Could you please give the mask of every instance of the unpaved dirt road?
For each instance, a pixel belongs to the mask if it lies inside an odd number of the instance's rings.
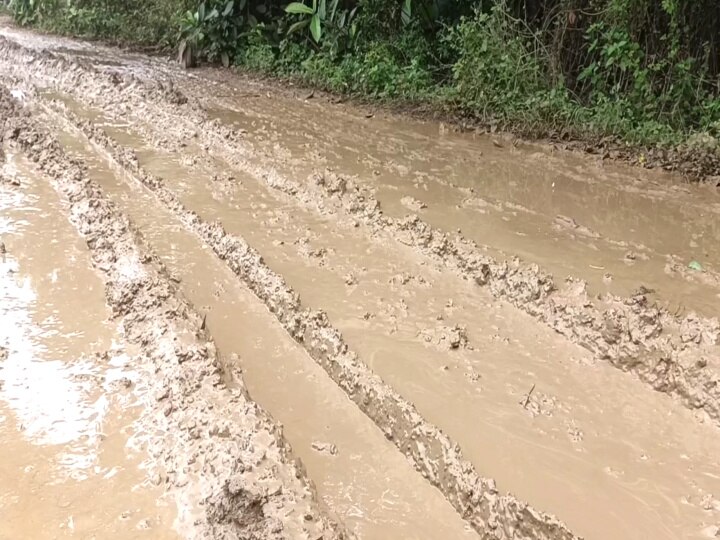
[[[443,125],[412,122],[265,85],[214,69],[184,72],[172,63],[70,40],[42,37],[7,27],[0,29],[0,231],[3,247],[0,279],[0,538],[319,538],[670,539],[720,536],[720,196],[716,191],[669,177],[501,138],[452,133]]]

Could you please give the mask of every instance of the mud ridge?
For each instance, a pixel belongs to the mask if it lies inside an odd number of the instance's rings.
[[[583,282],[569,278],[560,286],[536,265],[526,265],[516,259],[501,262],[483,253],[480,247],[460,234],[451,236],[431,226],[415,215],[397,219],[386,216],[373,194],[353,180],[328,171],[317,173],[305,184],[284,177],[272,168],[255,165],[243,156],[250,152],[240,133],[209,119],[200,106],[179,93],[170,85],[145,81],[133,75],[110,73],[47,52],[37,53],[0,37],[0,49],[19,58],[17,64],[31,62],[48,70],[60,90],[92,102],[113,114],[113,107],[125,110],[135,108],[158,126],[164,126],[189,140],[195,137],[206,148],[226,148],[223,158],[276,190],[294,198],[323,214],[341,214],[354,225],[364,224],[377,236],[386,235],[452,269],[461,276],[489,289],[496,298],[505,300],[591,352],[598,358],[635,375],[656,390],[676,397],[688,408],[701,411],[720,425],[720,374],[708,359],[717,356],[717,346],[720,339],[720,321],[691,314],[685,317],[677,317],[664,308],[650,303],[643,291],[628,299],[610,295],[594,299],[588,295]],[[164,109],[170,103],[174,108],[161,114],[146,105],[147,100]],[[180,141],[157,141],[162,145],[181,152]],[[178,116],[188,124],[183,128]]]
[[[112,139],[100,128],[64,109],[62,116],[113,159],[119,167],[148,189],[182,222],[199,236],[265,304],[287,331],[385,434],[431,484],[438,488],[465,520],[485,538],[577,539],[558,519],[538,511],[509,494],[500,494],[493,480],[481,477],[470,463],[463,458],[460,448],[435,426],[427,422],[412,405],[388,386],[348,347],[339,331],[332,326],[324,312],[303,307],[297,293],[286,284],[283,278],[268,267],[257,252],[241,237],[227,233],[220,223],[207,223],[196,213],[186,208],[160,178],[145,171],[132,150],[125,148]]]
[[[348,536],[319,509],[299,463],[295,462],[278,426],[257,404],[251,401],[237,373],[227,374],[213,343],[202,328],[202,319],[181,295],[130,223],[87,177],[81,164],[67,157],[53,137],[39,128],[27,110],[16,103],[5,87],[0,85],[0,139],[17,145],[52,182],[53,186],[69,205],[69,219],[88,243],[94,265],[105,281],[107,303],[122,324],[125,339],[139,347],[139,364],[151,386],[139,424],[143,445],[150,456],[148,468],[156,484],[164,483],[178,505],[179,517],[176,526],[189,539],[258,539],[313,538],[340,539]],[[233,379],[229,386],[223,381]]]
[[[415,215],[397,219],[386,216],[372,193],[351,180],[328,170],[315,174],[305,185],[275,177],[271,187],[298,198],[321,213],[341,212],[369,227],[375,236],[389,235],[400,243],[417,250],[463,277],[489,289],[496,298],[506,301],[545,324],[571,341],[587,349],[597,357],[624,371],[633,373],[656,390],[679,398],[687,408],[701,410],[720,425],[720,372],[707,361],[717,354],[717,346],[720,341],[720,323],[717,318],[707,319],[692,313],[684,317],[676,317],[666,309],[650,302],[644,289],[640,288],[633,297],[623,298],[608,294],[591,298],[583,281],[569,278],[560,286],[536,265],[525,265],[517,258],[501,262],[487,255],[473,242],[459,234],[452,236],[431,226]]]

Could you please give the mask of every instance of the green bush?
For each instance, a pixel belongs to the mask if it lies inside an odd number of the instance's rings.
[[[299,78],[323,88],[386,99],[429,101],[473,117],[540,135],[562,130],[588,136],[618,135],[630,143],[676,145],[697,135],[698,141],[720,136],[720,4],[717,0],[305,0],[298,2],[275,0],[12,0],[11,10],[18,22],[68,34],[145,44],[191,44],[190,55],[213,62],[232,63],[250,70]]]

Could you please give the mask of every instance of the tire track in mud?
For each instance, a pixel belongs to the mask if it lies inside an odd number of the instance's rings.
[[[156,461],[150,464],[156,482],[172,485],[179,510],[179,527],[188,538],[344,538],[346,534],[323,515],[317,507],[302,472],[292,460],[279,429],[259,407],[249,399],[237,374],[227,374],[203,328],[201,318],[178,293],[156,258],[145,249],[142,241],[130,224],[86,177],[80,165],[67,158],[54,138],[39,129],[27,111],[19,108],[5,88],[0,85],[0,112],[4,122],[3,139],[18,146],[52,180],[53,186],[69,204],[70,220],[86,240],[95,266],[105,278],[107,302],[122,324],[127,341],[139,345],[148,379],[153,381],[154,407],[148,408],[141,421],[148,433],[147,450]],[[229,375],[233,381],[232,388],[223,384]]]
[[[283,278],[268,267],[260,255],[239,236],[228,234],[219,223],[207,223],[198,214],[184,206],[162,180],[141,168],[134,152],[117,144],[100,128],[78,118],[68,110],[63,115],[91,141],[106,151],[113,160],[141,184],[150,190],[164,206],[209,246],[270,310],[285,329],[345,392],[348,396],[385,434],[427,480],[441,491],[456,510],[479,533],[487,538],[511,539],[515,536],[531,539],[577,539],[559,520],[535,509],[511,495],[499,493],[493,480],[481,477],[470,462],[464,459],[459,447],[436,427],[425,420],[412,405],[375,375],[347,345],[338,330],[332,326],[324,312],[303,307],[298,296],[285,282]]]
[[[494,296],[510,303],[619,369],[632,373],[656,390],[675,396],[688,408],[701,410],[720,425],[720,367],[716,361],[720,339],[720,322],[692,314],[678,318],[664,308],[651,304],[644,292],[628,299],[606,294],[599,299],[591,298],[585,291],[584,282],[570,280],[561,286],[535,265],[525,265],[517,259],[503,263],[482,252],[475,243],[460,235],[452,236],[433,227],[417,216],[398,219],[386,216],[373,194],[353,181],[328,171],[318,173],[307,183],[300,183],[284,177],[273,168],[256,164],[244,157],[242,135],[208,117],[201,109],[167,82],[150,83],[133,74],[106,73],[88,63],[84,65],[47,51],[31,51],[5,38],[0,38],[0,49],[20,57],[16,63],[21,65],[31,59],[34,66],[46,70],[56,88],[106,109],[124,111],[143,122],[150,122],[191,141],[195,138],[211,153],[221,149],[220,156],[233,166],[325,215],[332,214],[361,223],[370,230],[373,238],[391,238],[454,270],[461,276],[489,289]],[[155,137],[155,141],[182,152],[175,142]],[[164,112],[159,112],[145,103],[151,103]]]
[[[630,175],[612,182],[610,171],[577,166],[585,175],[572,166],[583,159],[563,152],[562,158],[509,146],[498,149],[485,138],[437,134],[435,124],[407,124],[395,118],[362,119],[341,107],[289,97],[281,88],[279,99],[270,100],[259,93],[251,98],[232,95],[237,77],[227,76],[223,85],[212,93],[199,94],[200,84],[178,77],[178,85],[201,102],[209,116],[234,129],[245,131],[244,143],[267,162],[279,161],[286,176],[303,179],[324,163],[344,173],[356,173],[364,183],[374,188],[386,214],[402,218],[415,197],[424,220],[446,231],[460,229],[475,241],[504,247],[500,250],[482,246],[500,260],[507,253],[520,254],[559,275],[586,275],[594,289],[628,296],[642,283],[658,289],[658,297],[675,305],[691,305],[711,316],[717,311],[718,274],[703,262],[704,272],[684,269],[688,261],[703,255],[717,260],[712,219],[720,210],[720,200],[709,191],[707,204],[699,204],[697,191],[687,194],[677,184],[654,197],[650,196],[657,183],[650,178],[639,181]],[[683,265],[668,259],[670,253],[679,253],[686,259]],[[202,74],[210,78],[224,73],[207,70]],[[584,211],[588,203],[595,207],[591,213]],[[623,190],[626,185],[637,186],[632,190]],[[657,200],[660,211],[651,201]]]
[[[245,286],[222,260],[208,253],[207,246],[146,189],[66,121],[53,115],[43,115],[57,128],[61,144],[88,166],[88,174],[136,225],[155,252],[159,255],[190,301],[207,313],[207,326],[221,354],[240,367],[250,395],[282,424],[284,434],[315,484],[317,493],[349,530],[364,538],[473,538],[477,535],[459,516],[442,494],[416,473],[412,465],[329,377],[323,369],[289,336],[262,302]]]

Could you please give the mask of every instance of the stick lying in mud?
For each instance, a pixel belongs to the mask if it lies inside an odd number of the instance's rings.
[[[207,223],[196,213],[186,208],[160,178],[149,173],[141,167],[135,154],[112,139],[101,129],[65,110],[62,116],[116,163],[124,172],[148,190],[189,229],[198,235],[264,303],[288,332],[348,395],[359,407],[411,461],[417,470],[443,493],[460,514],[485,538],[509,540],[513,538],[570,540],[577,538],[559,520],[536,510],[512,496],[500,494],[492,480],[479,476],[472,464],[464,459],[458,446],[436,427],[425,420],[414,407],[373,373],[347,345],[339,331],[331,325],[325,313],[304,308],[295,292],[265,264],[260,255],[239,236],[228,234],[219,223]]]
[[[94,264],[105,281],[107,302],[121,322],[126,340],[139,346],[138,369],[143,370],[151,387],[137,427],[151,457],[149,467],[158,483],[164,482],[176,499],[179,512],[178,525],[184,537],[201,540],[241,538],[256,539],[343,538],[347,536],[320,511],[299,465],[295,463],[277,425],[249,398],[240,378],[236,375],[233,389],[223,385],[223,366],[211,341],[204,337],[201,319],[179,292],[128,221],[103,194],[99,187],[88,180],[82,167],[64,154],[56,140],[41,130],[25,110],[18,106],[4,87],[0,86],[0,138],[16,144],[52,181],[53,187],[68,201],[71,222],[85,238]]]
[[[537,385],[533,384],[526,396],[526,397],[523,403],[522,401],[523,407],[525,409],[526,409],[530,401],[531,396],[536,386]]]

